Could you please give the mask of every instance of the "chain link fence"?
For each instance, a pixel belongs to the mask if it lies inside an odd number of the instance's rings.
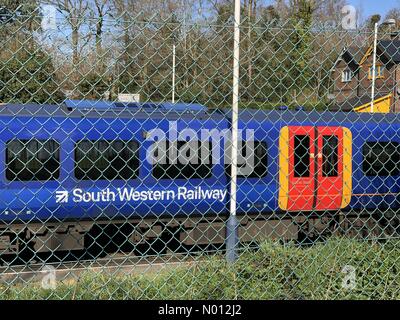
[[[376,36],[371,29],[346,30],[341,25],[315,24],[309,16],[282,19],[269,6],[258,15],[243,13],[240,28],[239,136],[236,193],[231,195],[233,33],[233,12],[229,6],[212,21],[196,14],[190,16],[177,7],[173,15],[152,7],[135,14],[124,1],[106,2],[95,11],[83,0],[71,6],[68,2],[54,1],[40,10],[34,3],[27,2],[15,9],[11,4],[0,9],[0,189],[0,253],[2,278],[0,296],[4,298],[39,298],[43,293],[49,298],[85,298],[89,297],[104,298],[336,298],[358,296],[395,298],[399,296],[398,262],[400,146],[399,89],[400,38],[387,26],[381,26]],[[236,255],[234,261],[226,262],[227,238]],[[231,198],[236,200],[235,224],[229,224]],[[37,288],[32,275],[39,272],[44,289]]]

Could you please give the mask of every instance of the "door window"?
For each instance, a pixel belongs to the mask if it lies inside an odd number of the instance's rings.
[[[307,135],[296,135],[294,138],[294,177],[301,178],[310,177],[310,137]]]

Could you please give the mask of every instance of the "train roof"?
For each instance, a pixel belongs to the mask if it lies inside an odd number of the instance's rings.
[[[0,104],[0,117],[8,116],[27,117],[61,117],[84,118],[120,118],[127,119],[131,118],[144,119],[167,119],[171,120],[186,119],[212,119],[219,120],[223,118],[229,120],[231,119],[232,111],[229,109],[209,109],[204,106],[199,104],[181,103],[131,103],[109,102],[100,101],[96,102],[90,101],[69,100],[61,104]],[[312,122],[355,122],[400,123],[400,114],[394,113],[385,114],[379,113],[372,114],[368,113],[342,112],[325,111],[281,110],[241,109],[239,117],[241,121],[248,121],[253,120],[261,122],[267,120],[273,122]]]
[[[206,107],[200,104],[176,103],[172,103],[168,102],[160,103],[151,102],[147,103],[137,103],[133,102],[129,103],[119,102],[79,100],[67,100],[63,103],[59,104],[0,104],[0,116],[39,117],[100,118],[136,118],[140,119],[147,118],[157,119],[161,118],[176,119],[198,117],[208,117],[210,113]],[[224,117],[223,113],[219,112],[220,117]]]

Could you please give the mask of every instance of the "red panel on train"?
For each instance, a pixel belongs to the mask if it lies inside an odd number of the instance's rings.
[[[314,127],[289,127],[289,193],[288,210],[307,211],[311,211],[313,207],[315,187],[315,167],[313,163],[313,160],[315,152],[315,146],[314,142],[315,138],[315,131]]]
[[[289,153],[288,151],[289,162],[288,197],[287,210],[294,211],[333,210],[341,208],[343,192],[343,128],[335,127],[289,126]]]

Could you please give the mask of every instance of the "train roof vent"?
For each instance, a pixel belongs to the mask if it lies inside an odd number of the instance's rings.
[[[83,110],[98,109],[105,110],[110,109],[114,107],[114,103],[113,102],[103,101],[81,100],[72,100],[68,99],[64,101],[65,104],[68,109],[78,109]]]
[[[195,103],[173,103],[165,102],[167,103],[163,103],[163,107],[168,110],[173,110],[179,112],[199,112],[203,111],[203,112],[207,111],[207,107],[203,105]]]
[[[200,104],[196,103],[183,103],[161,102],[142,102],[144,103],[136,102],[115,102],[115,106],[121,108],[136,108],[148,111],[153,110],[161,110],[181,112],[199,112],[204,111],[202,112],[208,111],[206,107]]]
[[[153,110],[158,109],[162,107],[162,104],[158,103],[146,102],[147,103],[131,102],[115,102],[114,105],[119,108],[132,108],[149,110]]]
[[[138,108],[146,110],[157,110],[161,109],[169,111],[169,110],[179,112],[195,112],[206,111],[207,109],[206,107],[200,104],[190,103],[181,103],[163,102],[159,102],[133,103],[129,103],[117,102],[114,104],[118,107],[134,108]]]
[[[82,100],[73,100],[69,99],[64,102],[67,108],[72,109],[88,110],[93,109],[105,110],[109,109],[120,108],[129,108],[148,111],[164,109],[162,110],[169,110],[179,112],[195,112],[206,111],[207,109],[206,107],[200,104],[190,103],[182,103],[160,102],[146,102],[142,103],[136,102],[114,102],[104,101]]]

